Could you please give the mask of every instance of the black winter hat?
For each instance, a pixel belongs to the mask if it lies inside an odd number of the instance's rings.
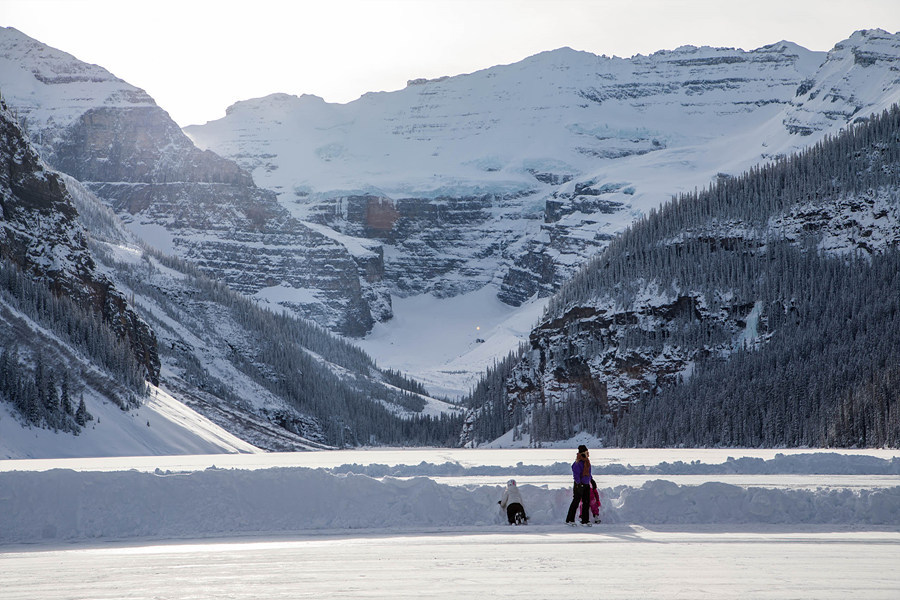
[[[578,450],[579,453],[583,453],[588,451],[588,448],[584,445],[579,445]]]

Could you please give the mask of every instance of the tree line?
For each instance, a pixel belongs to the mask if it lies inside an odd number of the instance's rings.
[[[4,319],[11,323],[17,318],[14,313],[20,313],[70,347],[82,353],[111,378],[114,384],[98,390],[124,410],[137,405],[146,392],[145,371],[131,351],[127,341],[118,336],[101,316],[80,306],[69,298],[54,293],[46,283],[22,272],[18,265],[6,258],[0,261],[0,303],[5,311]],[[44,353],[34,342],[43,338],[36,332],[11,325],[7,334],[0,336],[0,398],[10,403],[28,424],[76,433],[91,418],[81,397],[77,404],[70,393],[74,383],[68,372],[68,366]]]

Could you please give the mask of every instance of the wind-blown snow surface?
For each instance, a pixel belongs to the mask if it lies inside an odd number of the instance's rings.
[[[900,579],[900,451],[878,450],[827,452],[808,450],[593,450],[594,470],[602,495],[601,524],[573,529],[562,524],[571,495],[568,485],[571,448],[545,450],[382,449],[302,453],[0,461],[0,568],[5,599],[174,598],[520,598],[598,597],[609,598],[896,598]],[[530,519],[527,527],[508,527],[497,505],[505,480],[517,478]]]

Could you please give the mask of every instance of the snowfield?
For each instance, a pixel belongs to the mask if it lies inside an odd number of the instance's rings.
[[[261,450],[225,430],[190,408],[163,389],[151,386],[151,392],[141,406],[125,411],[107,400],[91,396],[85,399],[94,418],[82,434],[74,435],[42,428],[23,426],[9,404],[0,402],[0,464],[17,464],[6,459],[112,456],[216,453],[229,452],[262,452]],[[87,459],[77,458],[75,464]]]
[[[383,449],[297,453],[0,461],[0,569],[4,574],[4,598],[169,598],[494,597],[553,598],[569,592],[605,598],[843,598],[855,593],[867,598],[897,598],[900,581],[900,450],[594,450],[594,474],[602,493],[601,525],[571,528],[562,524],[571,495],[568,485],[571,448],[537,450]],[[497,505],[505,480],[517,477],[530,520],[527,527],[508,527]]]

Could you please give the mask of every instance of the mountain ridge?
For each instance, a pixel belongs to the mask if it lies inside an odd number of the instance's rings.
[[[721,181],[704,191],[682,195],[631,227],[554,295],[541,322],[532,332],[527,347],[495,369],[476,391],[462,441],[469,444],[510,433],[524,445],[568,437],[575,430],[599,435],[607,445],[769,446],[896,445],[900,439],[900,410],[892,384],[900,374],[896,338],[898,252],[900,238],[900,104],[800,153]]]
[[[281,203],[299,220],[316,223],[383,249],[382,287],[394,300],[427,295],[440,299],[472,294],[488,285],[503,303],[525,309],[547,297],[630,224],[677,194],[700,188],[766,160],[788,155],[900,98],[895,69],[900,52],[897,35],[878,30],[859,31],[829,52],[813,52],[784,40],[753,50],[688,46],[630,58],[604,57],[569,49],[547,51],[518,62],[451,77],[413,81],[403,90],[367,95],[344,105],[282,94],[233,104],[225,118],[184,129],[199,145],[231,157],[251,171],[258,184],[276,192]],[[466,344],[449,363],[425,365],[414,356],[393,358],[390,364],[462,396],[475,380],[473,371],[453,378],[441,374],[460,370],[473,348]],[[375,318],[379,336],[369,335],[361,343],[374,353],[397,354],[380,340],[392,331],[392,321]],[[499,358],[516,346],[508,344],[495,355]]]
[[[390,302],[379,287],[380,267],[369,256],[360,263],[341,245],[298,221],[276,203],[272,192],[256,187],[249,173],[230,160],[196,147],[160,107],[143,91],[119,79],[101,67],[84,64],[68,54],[49,47],[11,28],[0,29],[0,64],[2,92],[47,164],[78,179],[112,206],[132,230],[166,251],[195,261],[211,274],[249,295],[276,284],[299,290],[310,289],[316,293],[299,293],[285,306],[307,318],[314,318],[347,335],[358,335],[372,325],[374,308],[381,319],[390,314]]]

